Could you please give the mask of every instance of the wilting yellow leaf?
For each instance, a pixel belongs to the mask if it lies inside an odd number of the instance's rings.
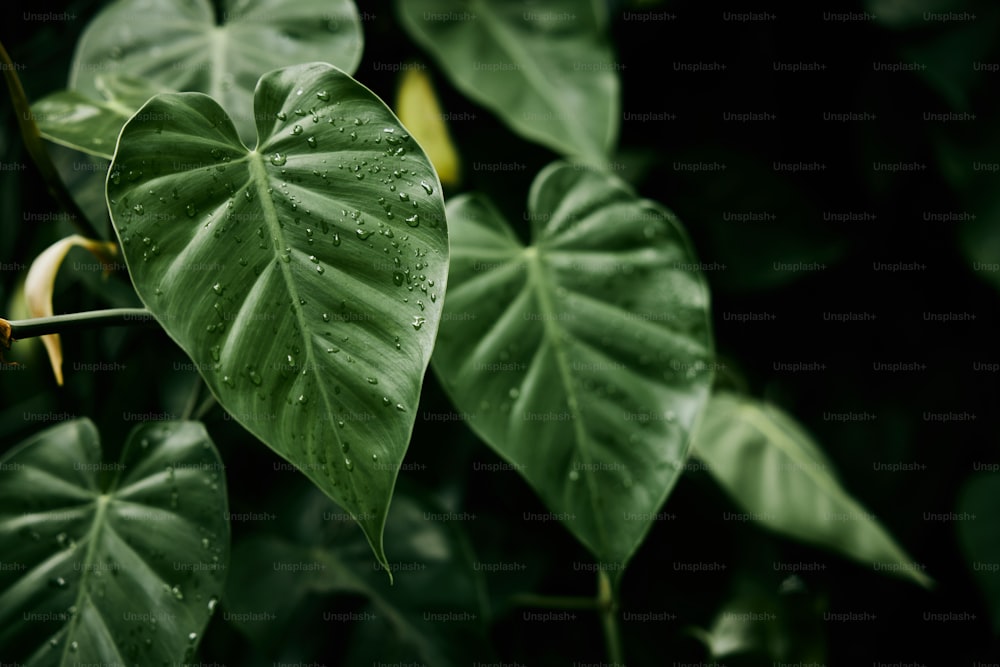
[[[426,152],[437,172],[442,184],[446,186],[457,186],[460,181],[460,159],[451,138],[429,76],[422,67],[411,67],[403,70],[399,87],[396,106],[398,117]]]
[[[56,242],[44,251],[34,260],[25,279],[24,292],[29,312],[32,318],[49,317],[54,314],[52,299],[56,275],[66,255],[72,247],[81,247],[91,251],[106,267],[119,250],[114,243],[89,239],[79,235],[74,235]],[[63,383],[62,366],[62,352],[59,334],[49,334],[41,337],[49,357],[57,383],[60,387]]]

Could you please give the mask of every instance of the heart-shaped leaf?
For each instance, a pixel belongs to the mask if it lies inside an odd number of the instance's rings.
[[[878,565],[880,570],[897,574],[929,587],[933,582],[893,539],[877,519],[868,512],[841,485],[829,461],[809,435],[798,423],[777,409],[728,392],[717,392],[712,398],[695,438],[694,454],[705,462],[707,469],[736,502],[762,524],[777,532],[836,551],[861,562]]]
[[[43,137],[56,143],[108,160],[112,159],[117,139],[123,125],[148,99],[158,92],[166,92],[148,85],[145,81],[112,75],[106,77],[100,76],[95,79],[95,84],[103,99],[97,100],[75,91],[59,91],[49,95],[32,105],[32,114]]]
[[[533,245],[524,247],[497,211],[483,198],[465,195],[449,202],[452,242],[450,285],[434,366],[459,411],[469,414],[469,425],[534,487],[550,510],[603,562],[624,564],[640,544],[681,471],[686,458],[691,429],[708,396],[713,355],[708,313],[709,302],[706,284],[675,216],[654,202],[640,199],[620,180],[588,168],[556,163],[543,170],[532,185],[527,214],[533,225]]]
[[[254,102],[260,140],[255,151],[245,148],[221,107],[202,93],[180,93],[155,96],[123,129],[107,185],[111,213],[137,293],[168,333],[192,358],[220,403],[247,429],[295,465],[359,520],[380,560],[382,528],[396,476],[412,431],[422,380],[433,347],[447,275],[448,243],[440,185],[428,159],[381,100],[346,74],[328,64],[314,63],[274,71],[261,79]]]
[[[97,430],[87,418],[49,427],[0,458],[0,548],[5,558],[0,573],[0,655],[18,665],[177,664],[190,658],[221,594],[230,546],[225,480],[218,454],[201,424],[193,422],[146,423],[135,428],[129,436],[119,463],[102,462]]]
[[[358,665],[417,662],[435,666],[487,664],[485,624],[488,616],[482,572],[474,568],[474,558],[456,522],[433,519],[448,513],[429,499],[398,492],[387,527],[387,535],[398,551],[394,566],[400,573],[391,589],[358,531],[326,498],[314,491],[294,507],[298,530],[295,541],[260,534],[238,544],[234,551],[234,564],[226,598],[226,610],[230,619],[269,657],[279,661],[293,645],[296,655],[316,642],[313,629],[318,615],[350,631],[349,657],[342,664]],[[329,614],[330,596],[363,596],[367,606],[352,613]],[[320,644],[317,657],[329,657],[329,645]],[[336,646],[344,645],[344,636],[330,636]]]
[[[616,142],[620,123],[620,86],[617,68],[601,24],[602,18],[592,5],[574,0],[548,0],[528,5],[504,0],[397,0],[396,6],[402,23],[412,37],[435,58],[455,86],[471,99],[497,113],[513,131],[565,155],[576,156],[595,163],[604,162]]]
[[[267,71],[304,62],[324,61],[352,73],[360,61],[363,39],[357,8],[352,0],[221,0],[219,16],[210,0],[191,0],[184,2],[163,2],[159,0],[119,0],[111,4],[89,23],[76,48],[69,88],[96,99],[95,73],[124,73],[170,90],[205,92],[221,103],[231,116],[244,140],[253,139],[255,120],[249,113],[256,82]]]

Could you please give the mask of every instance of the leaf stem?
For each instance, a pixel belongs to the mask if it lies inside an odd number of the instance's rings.
[[[624,667],[624,655],[618,622],[618,608],[610,578],[604,570],[599,570],[598,575],[598,593],[597,600],[601,605],[600,613],[607,649],[609,662],[616,667]]]
[[[192,417],[196,421],[202,421],[206,413],[214,407],[218,403],[214,396],[210,392],[194,412]]]
[[[0,344],[8,348],[11,341],[58,333],[108,326],[135,325],[156,325],[157,323],[151,312],[143,308],[118,308],[69,314],[15,321],[0,320]]]
[[[42,141],[40,132],[17,73],[16,66],[0,40],[0,60],[3,64],[3,72],[11,97],[21,135],[28,153],[46,184],[50,193],[59,205],[67,214],[70,220],[80,233],[87,238],[98,239],[103,238],[78,206],[65,186]]]
[[[547,596],[528,593],[512,595],[509,599],[510,603],[516,606],[526,606],[530,607],[597,611],[600,617],[610,666],[625,667],[624,655],[618,621],[618,606],[611,580],[606,571],[600,570],[598,574],[598,592],[596,597],[568,596]]]

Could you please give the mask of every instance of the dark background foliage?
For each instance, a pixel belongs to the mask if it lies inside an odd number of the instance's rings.
[[[997,174],[973,166],[1000,160],[997,72],[975,71],[974,63],[1000,63],[1000,8],[992,2],[872,2],[834,11],[875,14],[876,19],[826,20],[822,6],[772,10],[777,18],[744,22],[722,20],[723,9],[691,1],[640,8],[615,4],[611,29],[622,71],[624,121],[614,169],[646,196],[670,206],[686,225],[710,279],[722,383],[774,401],[807,425],[840,471],[843,482],[939,584],[933,592],[725,517],[738,510],[705,473],[694,470],[681,481],[623,579],[622,611],[668,613],[670,621],[622,623],[630,665],[657,665],[705,660],[704,650],[684,629],[706,625],[733,596],[750,596],[759,609],[775,609],[782,638],[796,647],[789,655],[831,665],[886,663],[949,665],[996,661],[1000,648],[986,601],[958,539],[959,522],[928,517],[956,511],[964,484],[997,461],[997,370],[996,341],[1000,271],[983,266],[997,261]],[[483,470],[499,460],[467,429],[429,373],[401,484],[477,518],[462,524],[479,562],[524,563],[523,572],[486,574],[494,617],[490,639],[503,664],[543,665],[601,661],[603,646],[596,616],[581,611],[571,622],[531,623],[505,601],[516,591],[588,596],[594,584],[587,554],[559,525],[521,519],[543,506],[516,473]],[[180,414],[199,378],[184,355],[159,331],[132,329],[86,333],[64,340],[67,386],[56,390],[40,347],[24,341],[9,356],[23,365],[5,370],[0,385],[0,433],[5,447],[67,415],[92,416],[110,449],[143,417]],[[494,116],[463,98],[434,67],[430,69],[446,112],[475,114],[450,126],[465,165],[461,190],[480,190],[492,195],[511,220],[520,222],[530,180],[554,155],[513,135]],[[0,301],[11,318],[15,291],[32,257],[73,228],[65,221],[43,219],[58,212],[21,146],[12,108],[0,104],[0,160],[9,167],[0,173]],[[64,87],[76,38],[102,2],[81,0],[56,6],[21,2],[5,5],[1,33],[31,100]],[[305,481],[275,467],[279,459],[216,408],[205,419],[227,465],[232,512],[271,513],[271,522],[234,522],[234,544],[260,531],[283,532]],[[426,58],[401,31],[389,2],[359,2],[367,44],[357,78],[391,103],[398,77],[384,65]],[[124,267],[104,283],[89,255],[73,252],[57,284],[57,313],[133,303]],[[291,629],[286,640],[315,651],[303,656],[336,665],[357,632],[351,625],[315,622]],[[204,663],[270,664],[219,614],[207,630],[200,657]],[[53,153],[82,178],[94,173],[90,162],[53,146]],[[21,12],[68,11],[76,19],[49,23],[23,21]],[[525,169],[500,175],[474,169],[481,160],[523,163]],[[997,506],[972,521],[975,531],[998,531]],[[700,573],[676,571],[675,563],[723,563],[725,570]],[[764,646],[724,664],[771,664]],[[357,610],[360,600],[344,597],[321,601],[324,609]],[[694,73],[678,70],[677,63],[718,63],[727,69]],[[727,113],[771,113],[775,119],[745,122],[724,119]],[[968,12],[962,21],[926,20],[926,12]],[[874,620],[837,623],[829,614],[872,613]],[[838,122],[823,113],[870,113],[874,119]],[[866,321],[831,322],[828,313],[867,313]],[[774,62],[824,66],[801,72],[775,71]],[[926,65],[915,71],[877,71],[877,63]],[[927,415],[951,412],[975,417],[941,424]],[[924,616],[941,611],[963,615],[963,620],[942,623]],[[899,362],[918,365],[916,370],[888,372],[877,366]],[[928,120],[924,113],[964,113],[963,120]],[[889,472],[880,465],[918,463],[916,471]],[[791,577],[779,563],[817,568]],[[767,220],[737,221],[731,213],[773,215]],[[913,171],[886,172],[881,163],[916,165]],[[868,220],[836,220],[829,214],[870,214]],[[646,11],[668,12],[661,20],[633,20]],[[836,421],[832,413],[866,414],[864,420]],[[975,220],[926,219],[942,211]],[[962,314],[958,322],[927,319],[941,313]],[[791,173],[785,163],[823,166]],[[787,371],[795,363],[820,366],[814,370]],[[666,119],[639,120],[643,113],[670,114]],[[716,168],[693,173],[688,165],[701,163]],[[886,270],[897,262],[913,270]]]

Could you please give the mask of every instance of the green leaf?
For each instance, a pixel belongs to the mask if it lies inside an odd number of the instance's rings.
[[[361,535],[325,496],[313,492],[295,510],[299,530],[294,541],[275,536],[257,535],[239,543],[234,550],[233,570],[226,599],[227,617],[270,657],[281,657],[290,643],[298,648],[315,642],[313,637],[299,642],[294,634],[315,627],[315,618],[323,612],[328,625],[350,628],[351,642],[345,664],[372,664],[415,661],[432,666],[468,665],[484,659],[486,609],[483,574],[474,568],[472,556],[456,522],[436,520],[447,514],[437,504],[405,494],[397,494],[387,526],[388,537],[398,548],[396,583],[390,587]],[[330,596],[364,597],[365,606],[330,612]],[[321,656],[329,658],[328,647],[318,647]],[[320,605],[310,604],[318,596]]]
[[[525,248],[490,203],[477,196],[457,197],[449,203],[452,243],[450,286],[434,366],[458,410],[468,414],[469,425],[528,481],[549,508],[600,561],[623,566],[642,541],[677,478],[686,459],[691,429],[708,397],[713,356],[707,288],[677,219],[653,201],[639,199],[620,179],[586,168],[557,162],[543,170],[532,185],[526,218],[532,220],[534,244]]]
[[[161,91],[139,80],[116,76],[98,77],[95,83],[103,98],[99,101],[75,91],[59,91],[49,95],[32,105],[32,113],[43,137],[58,144],[109,160],[112,159],[120,130],[125,123],[150,97]]]
[[[770,529],[799,540],[817,545],[910,579],[926,587],[934,583],[893,539],[875,517],[868,512],[841,485],[830,462],[803,427],[777,408],[726,392],[717,392],[712,398],[695,437],[694,453],[731,497],[756,520]]]
[[[107,183],[110,210],[138,296],[195,363],[221,405],[248,430],[294,464],[331,497],[357,516],[379,558],[383,561],[382,528],[396,476],[412,432],[423,376],[433,347],[447,275],[448,246],[440,184],[429,161],[388,108],[370,91],[330,64],[311,63],[272,72],[261,79],[254,104],[260,138],[257,149],[246,149],[222,109],[200,92],[155,96],[123,129]]]
[[[97,430],[89,419],[76,419],[42,431],[6,454],[0,462],[0,546],[6,567],[0,568],[0,655],[25,666],[97,664],[176,664],[191,657],[222,591],[230,541],[225,482],[220,459],[202,424],[194,422],[141,423],[129,434],[120,463],[102,463]]]
[[[567,156],[575,156],[594,163],[605,162],[618,137],[620,118],[620,86],[616,63],[601,24],[604,17],[591,4],[572,0],[547,0],[526,5],[498,0],[398,0],[396,6],[401,22],[413,39],[432,55],[458,89],[474,101],[492,110],[515,132]]]
[[[974,476],[963,485],[958,501],[957,512],[976,517],[957,522],[959,543],[987,603],[993,622],[993,632],[1000,636],[1000,515],[997,500],[1000,495],[1000,477],[996,472],[996,464],[992,464],[993,472]]]
[[[255,84],[264,72],[304,62],[324,61],[352,73],[360,61],[363,39],[357,8],[352,0],[221,0],[219,22],[211,0],[190,0],[186,2],[164,2],[157,0],[119,0],[109,5],[89,23],[76,48],[69,87],[89,97],[96,97],[95,73],[124,73],[172,90],[203,92],[213,96],[228,111],[245,141],[254,136],[255,119],[249,113]]]

